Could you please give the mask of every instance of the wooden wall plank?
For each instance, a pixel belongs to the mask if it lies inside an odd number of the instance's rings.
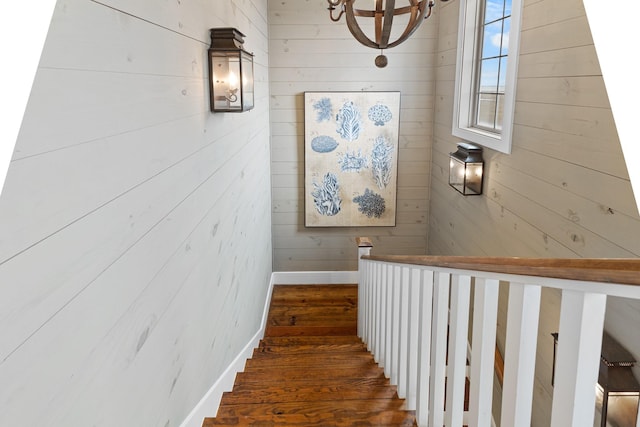
[[[437,21],[435,16],[426,21],[410,40],[386,52],[390,64],[384,69],[376,69],[372,61],[379,52],[359,45],[348,32],[344,22],[331,23],[325,5],[269,0],[272,145],[272,198],[274,222],[274,270],[335,270],[345,266],[350,270],[356,268],[355,252],[349,249],[355,236],[364,235],[383,240],[385,253],[426,253],[426,244],[429,197],[430,153],[435,72],[434,55],[436,48]],[[304,133],[303,92],[308,91],[401,91],[398,192],[396,227],[348,228],[305,228],[303,219]]]
[[[258,330],[272,269],[267,12],[267,0],[234,0],[226,2],[175,2],[162,5],[141,0],[113,1],[60,0],[57,6],[0,205],[0,333],[4,337],[0,345],[0,425],[35,425],[45,419],[48,426],[179,425]],[[247,35],[247,48],[255,52],[256,109],[244,114],[213,114],[209,113],[206,56],[210,26],[239,26]]]
[[[459,141],[451,136],[451,128],[454,90],[452,70],[455,64],[459,4],[450,2],[441,8],[434,106],[434,138],[432,155],[429,228],[429,252],[435,254],[476,255],[510,255],[541,257],[638,257],[640,250],[636,243],[640,218],[637,211],[591,36],[582,1],[524,0],[512,154],[506,155],[489,150],[484,151],[486,170],[483,197],[462,197],[448,186],[448,155]],[[550,333],[557,331],[560,295],[553,293],[543,294],[541,322],[539,328],[532,426],[549,425],[552,389],[549,384],[553,350]],[[638,303],[612,299],[608,302],[606,328],[614,336],[626,337],[625,344],[640,358],[640,347],[636,336],[630,336],[625,325],[638,321]],[[498,320],[498,343],[504,343],[504,332]],[[503,308],[507,298],[501,294],[500,304]]]

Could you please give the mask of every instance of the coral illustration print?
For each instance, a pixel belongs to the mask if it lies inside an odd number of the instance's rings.
[[[339,195],[339,185],[337,176],[334,174],[329,172],[324,177],[323,182],[320,184],[313,182],[314,188],[312,195],[316,209],[319,214],[327,216],[333,216],[339,213],[341,208],[341,199]]]
[[[339,111],[336,117],[337,127],[337,133],[344,139],[348,141],[353,141],[359,138],[362,125],[361,114],[354,102],[348,100]]]
[[[366,156],[362,154],[362,149],[359,149],[357,153],[355,151],[344,153],[338,160],[342,172],[359,172],[363,169],[367,167],[367,162],[368,160]]]
[[[325,96],[313,104],[313,108],[317,111],[316,121],[319,123],[325,121],[330,121],[332,116],[332,107],[331,100]]]
[[[384,126],[386,122],[389,122],[392,118],[392,114],[390,109],[385,105],[377,104],[369,108],[368,113],[368,118],[373,121],[376,126]]]
[[[312,139],[311,143],[311,147],[315,152],[322,153],[328,153],[336,149],[338,145],[337,141],[333,138],[325,135],[321,135]]]
[[[375,182],[380,189],[387,187],[388,186],[392,176],[392,160],[393,146],[389,144],[384,136],[380,136],[375,140],[372,155],[372,171]]]
[[[356,196],[353,200],[353,202],[359,204],[358,210],[365,215],[370,218],[372,217],[379,218],[381,217],[385,210],[385,200],[378,194],[374,192],[367,188],[363,195]]]
[[[329,227],[396,226],[398,145],[400,126],[400,92],[373,92],[361,91],[357,92],[304,92],[304,99],[304,223],[305,227]]]

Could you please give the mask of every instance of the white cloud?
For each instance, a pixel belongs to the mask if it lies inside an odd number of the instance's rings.
[[[508,49],[509,43],[509,34],[505,34],[503,35],[499,33],[491,36],[490,40],[493,46],[500,48],[501,39],[502,37],[502,43],[503,49]]]

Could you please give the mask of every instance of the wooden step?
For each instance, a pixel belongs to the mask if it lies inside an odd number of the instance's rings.
[[[307,427],[320,426],[343,427],[366,426],[404,427],[415,426],[415,411],[371,411],[354,414],[301,414],[285,415],[271,414],[264,416],[244,416],[226,417],[206,418],[203,423],[203,427],[222,426],[249,426],[272,427]]]
[[[237,374],[236,377],[236,383],[249,382],[261,382],[272,381],[281,382],[291,380],[302,380],[307,379],[310,381],[315,381],[319,380],[330,381],[335,378],[341,378],[355,376],[363,378],[384,378],[384,371],[376,365],[372,365],[369,367],[361,367],[357,369],[349,368],[314,369],[307,372],[291,369],[274,370],[273,368],[259,369],[261,368],[253,368]]]
[[[308,401],[294,402],[241,404],[237,405],[221,405],[218,411],[218,416],[223,417],[232,417],[236,416],[247,417],[259,417],[267,415],[286,415],[305,414],[308,416],[320,416],[324,419],[342,418],[350,414],[354,416],[363,414],[370,411],[375,412],[385,411],[402,410],[404,405],[404,401],[397,399],[356,399],[352,400],[325,400],[312,402]]]
[[[343,335],[341,336],[323,336],[265,337],[260,343],[259,347],[254,350],[254,355],[258,353],[281,354],[301,354],[312,353],[316,354],[354,352],[367,351],[366,347],[361,340],[353,335]]]
[[[360,385],[356,386],[343,384],[337,385],[324,384],[312,385],[305,384],[297,387],[288,384],[284,386],[271,383],[270,385],[257,387],[251,384],[240,385],[233,388],[233,392],[223,393],[222,405],[233,405],[259,403],[308,402],[314,402],[337,400],[376,399],[393,399],[397,397],[396,388],[384,383],[376,383],[366,386]]]
[[[250,359],[246,360],[246,368],[258,366],[270,367],[293,366],[299,369],[304,369],[317,367],[324,368],[328,366],[355,367],[371,364],[376,364],[371,354],[367,352],[329,353],[306,353],[302,354],[296,353],[292,354],[282,353],[272,353],[258,352]]]

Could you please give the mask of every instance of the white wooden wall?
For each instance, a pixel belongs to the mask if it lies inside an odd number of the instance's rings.
[[[507,155],[485,150],[486,171],[484,196],[464,198],[448,186],[448,155],[459,141],[451,136],[455,59],[459,2],[448,2],[441,10],[437,72],[429,237],[429,253],[437,254],[527,256],[542,257],[635,257],[640,255],[640,223],[583,5],[581,0],[525,0],[522,29],[512,155]],[[535,426],[549,425],[552,388],[550,384],[553,343],[550,333],[558,329],[559,294],[548,290],[542,294],[542,311],[538,348],[533,422]],[[637,303],[609,298],[605,328],[640,358],[640,330],[626,327],[630,320],[639,321],[640,307]],[[501,293],[501,300],[506,302],[506,293]],[[499,346],[505,337],[498,335]]]
[[[350,34],[344,21],[333,23],[329,18],[326,0],[292,1],[269,0],[270,72],[271,86],[272,167],[274,267],[275,271],[316,270],[357,270],[356,257],[352,250],[357,235],[371,236],[377,247],[384,248],[385,253],[412,254],[425,254],[427,246],[428,213],[434,85],[437,16],[428,19],[408,42],[385,52],[390,64],[384,69],[375,68],[374,59],[380,52],[360,45]],[[401,100],[397,208],[397,226],[366,228],[304,228],[304,124],[303,95],[304,91],[401,91]]]
[[[177,426],[260,327],[272,264],[270,225],[267,0],[149,2],[145,0],[59,0],[57,5],[0,203],[0,425],[5,426]],[[214,114],[209,113],[206,53],[209,43],[209,27],[235,26],[247,35],[245,47],[256,54],[256,110],[241,114]]]

